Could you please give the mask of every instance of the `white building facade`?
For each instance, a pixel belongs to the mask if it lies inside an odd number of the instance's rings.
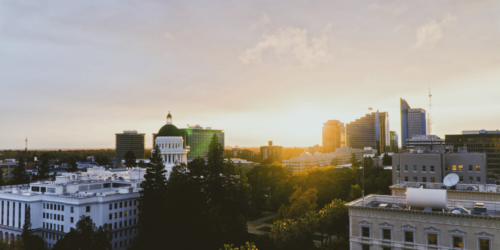
[[[155,136],[155,143],[160,149],[164,164],[167,171],[167,179],[170,174],[173,167],[182,163],[187,164],[187,156],[188,150],[184,148],[184,140],[179,129],[174,125],[172,123],[172,117],[169,111],[167,118],[167,124],[163,126]]]
[[[0,238],[5,242],[10,243],[21,235],[25,217],[25,211],[29,205],[31,212],[31,222],[34,233],[42,237],[48,249],[52,249],[56,242],[73,228],[82,215],[90,217],[97,228],[106,224],[111,225],[112,235],[112,248],[126,250],[138,233],[138,201],[140,186],[146,170],[135,168],[126,172],[110,172],[101,167],[94,167],[86,173],[79,174],[71,173],[65,173],[61,176],[57,176],[55,182],[38,182],[27,185],[11,186],[4,186],[0,191]]]

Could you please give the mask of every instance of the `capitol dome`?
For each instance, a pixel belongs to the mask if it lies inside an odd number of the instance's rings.
[[[169,111],[169,113],[167,116],[167,124],[165,125],[159,130],[157,135],[155,136],[181,136],[181,132],[180,131],[176,126],[172,124],[172,117]]]

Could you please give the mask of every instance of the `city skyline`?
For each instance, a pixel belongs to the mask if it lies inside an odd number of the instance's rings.
[[[322,124],[329,120],[337,120],[346,124],[370,112],[367,107],[390,113],[390,129],[400,134],[399,97],[406,100],[413,106],[428,110],[428,89],[430,84],[433,97],[432,103],[433,133],[443,138],[445,134],[460,134],[462,130],[497,130],[500,118],[492,115],[500,106],[494,93],[499,89],[499,22],[496,18],[500,5],[492,1],[472,2],[462,1],[430,3],[367,1],[352,3],[317,2],[313,5],[303,1],[286,2],[287,11],[283,12],[281,8],[285,2],[244,2],[227,5],[220,3],[150,2],[138,5],[112,1],[98,5],[94,2],[48,4],[9,1],[0,3],[0,56],[1,75],[0,108],[3,120],[0,126],[0,149],[23,149],[25,137],[29,140],[28,148],[113,148],[115,134],[125,130],[135,130],[146,135],[146,145],[151,145],[151,133],[157,133],[170,109],[176,118],[175,125],[182,129],[188,124],[225,130],[226,145],[254,147],[265,145],[270,140],[285,147],[306,147],[322,143]]]

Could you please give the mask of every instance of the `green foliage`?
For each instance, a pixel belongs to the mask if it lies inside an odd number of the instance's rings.
[[[254,209],[261,209],[266,203],[268,199],[273,199],[275,194],[278,187],[284,185],[284,183],[291,175],[290,170],[286,168],[279,164],[271,164],[269,165],[258,165],[249,170],[246,174],[248,179],[248,183],[252,186],[251,194],[251,198],[250,202]]]
[[[150,223],[146,223],[142,218],[148,216],[145,210],[148,205],[144,202],[140,210],[141,229],[138,237],[139,241],[133,245],[137,249],[198,249],[202,241],[204,249],[218,249],[226,243],[231,243],[237,245],[244,245],[247,234],[247,218],[249,202],[249,187],[246,176],[241,164],[235,165],[223,158],[224,150],[218,142],[218,138],[214,136],[210,143],[207,161],[198,157],[189,163],[189,170],[185,163],[174,167],[166,184],[165,198],[155,198],[150,205],[158,208],[159,214],[151,217],[162,224],[153,227]],[[158,239],[150,238],[157,244],[145,246],[140,239],[146,238],[145,234],[157,234],[153,230],[158,231]]]
[[[39,167],[38,168],[38,175],[37,179],[44,180],[48,177],[49,171],[49,159],[47,155],[45,153],[42,157],[42,160]]]
[[[354,169],[357,168],[355,169],[359,168],[360,164],[360,163],[356,158],[355,153],[352,153],[349,161],[352,165],[353,170]]]
[[[71,157],[70,160],[69,164],[69,168],[66,170],[69,172],[74,172],[78,171],[78,166],[74,157]]]
[[[258,250],[252,241],[252,243],[251,243],[247,242],[246,241],[245,246],[240,246],[239,248],[237,247],[233,247],[233,244],[225,244],[223,250],[254,250]],[[220,249],[218,250],[222,250],[223,249]]]
[[[111,230],[106,223],[103,227],[99,227],[96,231],[94,228],[93,222],[91,218],[87,216],[82,215],[79,220],[76,224],[76,228],[71,228],[70,232],[68,233],[54,245],[53,250],[112,250],[111,240],[109,235],[111,234]]]
[[[339,162],[338,158],[334,157],[331,162],[330,165],[333,166],[337,166]]]
[[[382,165],[387,166],[393,165],[392,164],[392,157],[390,156],[386,153],[383,156],[382,161]]]
[[[12,170],[12,179],[11,183],[15,185],[20,184],[24,184],[29,183],[30,179],[30,178],[26,170],[26,166],[24,160],[21,158],[20,157],[18,165]]]
[[[125,164],[127,168],[131,168],[136,166],[136,157],[134,153],[130,150],[125,154]]]
[[[322,244],[324,246],[328,245],[328,241],[335,232],[338,237],[341,233],[346,238],[349,220],[348,218],[347,209],[344,202],[340,200],[335,200],[318,212],[312,211],[297,219],[285,219],[274,223],[271,229],[270,237],[279,249],[310,249],[313,244],[313,234],[317,231],[321,232]],[[327,237],[322,237],[325,233]]]
[[[363,167],[367,168],[368,167],[373,167],[374,165],[374,163],[373,158],[368,156],[369,157],[364,157],[363,160]]]
[[[348,197],[347,200],[350,201],[360,198],[362,195],[362,191],[361,187],[357,184],[355,185],[351,185],[350,192]]]
[[[167,243],[164,233],[160,228],[164,228],[167,224],[165,212],[165,208],[170,201],[167,202],[167,180],[166,175],[167,175],[159,147],[156,144],[154,150],[150,159],[151,161],[150,165],[147,167],[145,176],[141,186],[144,188],[140,191],[139,206],[138,204],[139,211],[140,229],[140,233],[137,239],[137,245],[144,249],[154,249]]]
[[[304,216],[307,212],[314,211],[317,206],[317,189],[309,189],[304,192],[302,190],[299,186],[294,187],[295,191],[289,198],[290,203],[289,207],[283,204],[278,211],[283,218],[288,218],[292,219],[297,218]]]

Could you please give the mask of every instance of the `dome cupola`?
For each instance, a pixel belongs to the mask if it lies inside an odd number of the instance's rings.
[[[159,130],[157,135],[155,136],[181,136],[181,132],[180,131],[176,126],[172,124],[172,116],[169,111],[168,115],[167,116],[167,124],[165,125]]]

